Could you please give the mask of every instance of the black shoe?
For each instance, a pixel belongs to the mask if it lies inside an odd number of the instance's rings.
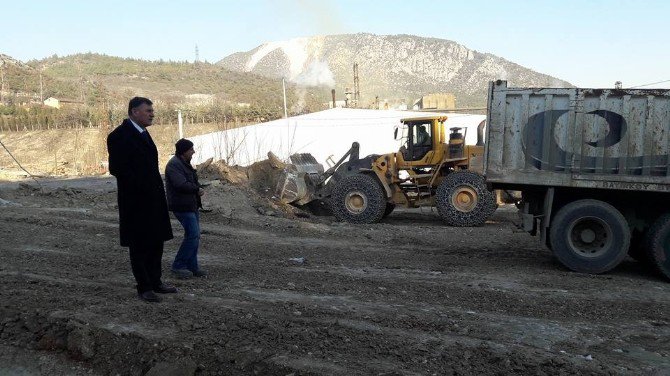
[[[152,290],[156,293],[166,294],[169,293],[177,293],[177,289],[176,287],[165,284],[162,284],[158,286]]]
[[[161,299],[152,291],[144,291],[146,292],[138,293],[138,297],[142,300],[148,302],[160,302]]]
[[[193,276],[196,277],[205,277],[207,276],[207,272],[201,269],[192,272]]]

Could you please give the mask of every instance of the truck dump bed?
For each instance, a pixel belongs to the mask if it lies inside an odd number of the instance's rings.
[[[670,90],[551,88],[508,88],[506,80],[489,83],[485,164],[486,180],[497,188],[513,188],[527,185],[616,189],[646,191],[670,191],[670,169],[668,165],[670,150]]]

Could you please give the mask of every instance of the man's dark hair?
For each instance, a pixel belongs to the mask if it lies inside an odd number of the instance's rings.
[[[134,97],[129,101],[128,112],[128,116],[132,116],[132,109],[136,108],[142,105],[142,104],[146,104],[150,106],[153,105],[152,101],[147,98],[143,97]]]

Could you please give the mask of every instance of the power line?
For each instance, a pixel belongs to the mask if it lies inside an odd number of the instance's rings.
[[[0,144],[7,152],[10,156],[24,172],[26,172],[40,187],[41,188],[42,187],[38,180],[36,179],[34,175],[33,175],[24,168],[18,161],[0,139]]]
[[[663,83],[670,82],[670,80],[662,80],[664,81],[660,81],[646,84],[629,87],[632,88],[638,88],[643,87],[650,86]]]

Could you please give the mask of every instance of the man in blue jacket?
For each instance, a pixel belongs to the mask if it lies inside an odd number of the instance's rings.
[[[185,234],[172,266],[172,272],[179,278],[204,277],[207,273],[199,267],[197,257],[200,236],[199,215],[198,211],[201,206],[201,196],[205,193],[198,181],[196,171],[190,164],[193,154],[195,153],[192,142],[186,139],[179,139],[175,145],[175,155],[171,158],[166,167],[165,176],[168,206],[185,230]]]

